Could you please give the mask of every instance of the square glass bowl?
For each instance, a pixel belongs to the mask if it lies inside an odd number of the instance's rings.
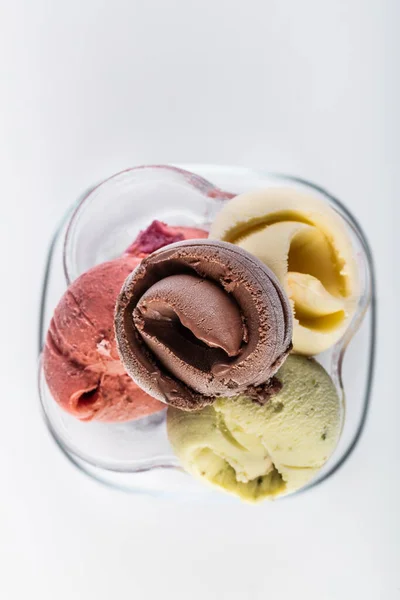
[[[50,245],[43,285],[39,330],[39,353],[41,353],[47,329],[54,309],[69,284],[90,267],[121,255],[140,232],[155,219],[174,225],[192,226],[207,229],[224,202],[233,196],[251,190],[282,185],[303,189],[321,197],[345,219],[356,253],[361,283],[361,293],[357,311],[343,338],[333,348],[316,357],[333,379],[342,403],[342,433],[336,449],[324,467],[309,484],[292,495],[316,486],[336,472],[350,456],[362,433],[370,399],[374,360],[375,338],[375,287],[372,258],[365,236],[355,219],[341,203],[321,188],[298,178],[244,168],[206,165],[188,165],[181,167],[156,165],[128,169],[107,179],[84,194],[65,217]],[[185,497],[204,497],[211,490],[183,472],[169,444],[166,431],[166,411],[138,420],[122,423],[81,422],[62,410],[50,395],[39,360],[39,392],[44,418],[57,445],[77,467],[99,481],[124,490],[140,493],[173,494]]]

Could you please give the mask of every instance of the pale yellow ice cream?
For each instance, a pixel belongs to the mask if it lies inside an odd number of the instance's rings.
[[[359,289],[356,261],[348,230],[341,216],[337,213],[323,200],[300,189],[289,187],[282,188],[272,187],[264,190],[242,194],[227,202],[211,226],[210,237],[234,243],[252,253],[273,270],[284,287],[292,304],[294,315],[293,351],[307,355],[315,355],[327,349],[339,340],[348,326],[357,304]]]
[[[189,413],[173,408],[168,408],[167,421],[169,439],[185,470],[204,481],[250,502],[254,502],[293,492],[308,483],[326,462],[337,443],[341,428],[341,404],[332,380],[326,372],[315,360],[291,354],[276,375],[282,384],[282,389],[264,405],[243,397],[217,400],[214,404],[199,411]]]

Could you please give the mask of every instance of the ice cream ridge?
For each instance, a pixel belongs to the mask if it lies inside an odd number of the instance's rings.
[[[115,318],[117,345],[124,368],[139,386],[156,399],[184,410],[195,410],[214,402],[217,397],[234,397],[243,393],[263,404],[278,385],[272,378],[292,348],[292,321],[290,305],[280,283],[269,268],[245,250],[223,242],[211,240],[189,240],[170,245],[146,257],[126,281],[117,300]]]

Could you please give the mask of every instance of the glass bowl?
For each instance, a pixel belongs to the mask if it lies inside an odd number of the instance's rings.
[[[310,483],[293,495],[318,485],[338,470],[350,456],[362,433],[370,399],[375,347],[375,289],[372,259],[366,238],[356,220],[340,202],[318,186],[297,178],[244,168],[203,165],[189,165],[182,167],[156,165],[128,169],[109,178],[86,192],[68,213],[55,234],[50,246],[43,284],[39,330],[39,354],[54,308],[69,284],[90,267],[121,255],[140,232],[156,218],[171,225],[193,226],[208,229],[214,216],[228,198],[249,190],[282,185],[305,189],[324,199],[345,219],[355,250],[361,279],[361,294],[357,311],[344,337],[332,348],[316,358],[331,375],[339,393],[342,405],[342,433],[336,449],[324,467]],[[39,359],[39,392],[44,418],[55,441],[68,458],[83,471],[103,483],[129,491],[141,493],[172,494],[195,497],[216,493],[183,472],[168,442],[165,420],[165,411],[139,420],[115,424],[79,421],[62,410],[50,395]]]

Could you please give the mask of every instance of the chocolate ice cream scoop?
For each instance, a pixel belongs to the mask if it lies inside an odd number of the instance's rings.
[[[173,244],[150,255],[126,280],[117,301],[115,317],[116,338],[121,359],[129,375],[149,394],[171,405],[188,410],[194,410],[211,403],[219,396],[234,396],[245,391],[251,397],[262,400],[269,395],[274,385],[270,380],[291,350],[292,322],[290,305],[276,277],[263,263],[247,252],[228,243],[211,240],[192,240]]]

